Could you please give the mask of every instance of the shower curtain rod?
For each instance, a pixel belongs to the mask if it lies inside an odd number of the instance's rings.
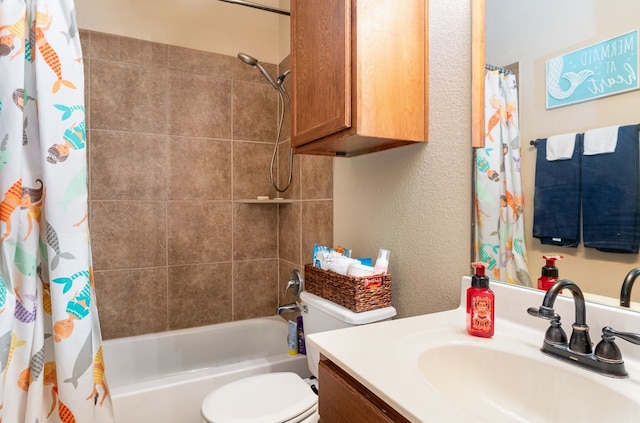
[[[500,72],[501,73],[507,74],[511,74],[512,73],[509,69],[493,65],[487,64],[485,64],[485,69],[488,70],[496,70]]]
[[[233,4],[254,8],[274,13],[290,16],[290,12],[285,10],[274,8],[264,5],[248,1],[242,0],[218,0],[220,1]]]

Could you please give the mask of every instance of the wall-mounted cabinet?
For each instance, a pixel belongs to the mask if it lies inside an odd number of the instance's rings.
[[[427,140],[428,122],[428,37],[427,0],[378,0],[374,1],[334,0],[313,1],[303,0],[291,0],[291,65],[293,77],[292,96],[292,146],[297,154],[354,156]]]

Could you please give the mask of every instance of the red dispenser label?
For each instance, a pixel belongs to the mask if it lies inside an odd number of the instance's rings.
[[[472,329],[480,331],[490,332],[492,328],[492,322],[491,318],[492,314],[492,304],[491,297],[487,296],[475,296],[472,300],[471,313],[472,311],[471,324]]]

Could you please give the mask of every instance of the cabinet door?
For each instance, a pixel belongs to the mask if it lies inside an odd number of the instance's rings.
[[[410,423],[407,419],[353,378],[338,366],[323,356],[319,364],[319,376],[320,390],[318,407],[319,406],[320,423],[346,422],[353,423]]]
[[[319,1],[301,0],[291,0],[291,67],[293,71],[292,106],[292,146],[298,146],[351,127],[351,0],[323,0]]]

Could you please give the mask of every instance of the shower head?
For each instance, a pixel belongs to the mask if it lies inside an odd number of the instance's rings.
[[[251,56],[240,52],[237,56],[240,60],[246,64],[257,68],[269,82],[273,87],[275,89],[278,91],[280,90],[279,86],[270,74],[266,70],[258,61],[258,60]]]
[[[237,56],[240,60],[247,64],[251,66],[256,66],[258,62],[257,59],[256,59],[251,56],[241,52],[239,52]]]

